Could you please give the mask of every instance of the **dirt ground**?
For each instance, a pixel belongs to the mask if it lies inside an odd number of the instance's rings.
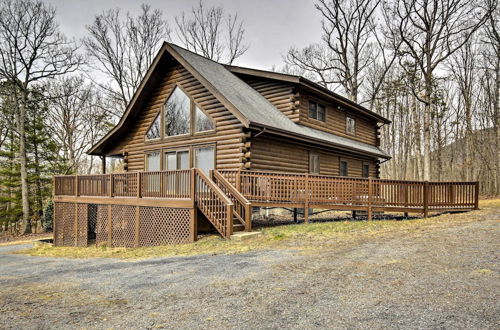
[[[156,328],[189,329],[195,328],[228,329],[321,329],[325,328],[416,329],[430,328],[451,329],[498,329],[500,325],[500,278],[499,274],[500,238],[500,214],[498,208],[482,212],[477,221],[459,221],[437,226],[425,225],[402,231],[391,231],[384,234],[361,236],[357,239],[315,250],[275,249],[242,253],[160,258],[134,261],[110,259],[71,259],[27,256],[10,253],[27,246],[21,245],[0,247],[0,329],[38,328],[127,328],[150,329]]]

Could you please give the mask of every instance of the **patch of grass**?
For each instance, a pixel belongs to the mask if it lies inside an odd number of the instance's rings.
[[[482,210],[455,214],[447,214],[421,219],[398,221],[391,220],[319,222],[306,224],[297,224],[263,228],[261,236],[243,241],[236,241],[226,240],[217,235],[212,235],[203,237],[194,243],[178,245],[171,245],[151,247],[131,248],[85,247],[87,248],[42,246],[15,252],[27,255],[38,256],[75,258],[103,258],[138,259],[171,256],[185,256],[207,254],[224,254],[239,253],[267,249],[284,249],[300,251],[315,251],[334,247],[343,241],[347,241],[379,237],[395,232],[413,235],[437,227],[445,227],[455,224],[478,221],[495,215],[500,207],[500,199],[481,201]]]

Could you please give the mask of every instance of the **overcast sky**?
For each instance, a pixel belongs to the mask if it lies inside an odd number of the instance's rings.
[[[303,47],[313,42],[319,42],[321,33],[321,17],[314,7],[314,1],[307,0],[206,0],[205,5],[222,5],[227,12],[236,12],[244,21],[246,43],[250,44],[249,50],[233,64],[263,69],[269,69],[274,65],[282,65],[282,57],[291,46]],[[140,1],[120,0],[45,0],[57,8],[58,19],[62,31],[69,37],[81,38],[86,32],[85,25],[91,23],[96,14],[111,8],[120,8],[124,13],[128,11],[134,14],[140,11]],[[152,0],[143,2],[151,5],[151,8],[161,8],[172,29],[175,25],[174,17],[184,11],[190,11],[191,7],[197,4],[198,0]]]

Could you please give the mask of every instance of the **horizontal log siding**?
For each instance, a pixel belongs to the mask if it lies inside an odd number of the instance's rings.
[[[278,109],[294,122],[299,122],[299,113],[298,109],[295,105],[294,87],[293,84],[262,78],[247,78],[243,77],[246,83],[256,90]]]
[[[320,174],[326,175],[339,176],[339,165],[340,159],[348,161],[348,175],[354,177],[362,177],[362,166],[363,162],[368,162],[370,166],[370,177],[377,177],[377,169],[375,160],[366,160],[340,155],[333,152],[328,152],[321,149],[312,148],[308,148],[290,143],[266,138],[260,137],[252,141],[251,152],[251,170],[258,170],[298,172],[304,173],[309,171],[309,153],[310,151],[318,154],[320,159]]]
[[[300,119],[299,123],[306,126],[338,135],[352,139],[372,145],[377,145],[377,123],[374,121],[370,121],[359,116],[352,114],[352,117],[356,119],[356,135],[354,136],[346,133],[346,113],[335,108],[333,105],[314,98],[312,99],[326,106],[326,121],[324,122],[313,119],[309,117],[309,95],[301,95],[300,100]]]
[[[243,148],[245,140],[245,136],[242,130],[242,126],[238,119],[231,113],[192,75],[183,67],[177,64],[166,72],[163,78],[151,95],[149,102],[138,116],[134,125],[113,150],[108,154],[117,154],[128,151],[128,171],[139,171],[144,170],[144,155],[146,151],[168,148],[179,148],[199,144],[216,144],[216,165],[218,169],[240,168],[242,164]],[[187,93],[216,123],[216,132],[199,134],[194,136],[171,137],[161,141],[145,142],[144,137],[147,130],[161,108],[165,103],[176,83],[180,84]]]

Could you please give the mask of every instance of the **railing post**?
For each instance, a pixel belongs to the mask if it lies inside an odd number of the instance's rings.
[[[424,217],[428,217],[429,198],[429,182],[427,181],[424,182],[423,191],[423,203],[424,203],[423,207],[423,211]]]
[[[371,221],[372,219],[372,204],[373,186],[373,182],[371,177],[369,177],[368,180],[368,191],[367,210],[367,215],[368,221]]]
[[[242,168],[238,169],[236,177],[236,187],[239,192],[241,192],[241,169]]]
[[[78,175],[75,175],[75,196],[78,197],[79,195],[79,180]]]
[[[109,177],[109,197],[113,197],[113,176],[110,172]]]
[[[141,198],[142,196],[142,178],[140,170],[138,173],[137,171],[137,198]]]
[[[474,206],[475,204],[474,208],[475,210],[479,210],[479,181],[476,181],[475,184],[475,194],[474,199],[475,197]]]
[[[196,195],[196,172],[195,174],[196,169],[192,167],[191,172],[191,180],[190,184],[191,198],[193,205],[193,207],[195,207]]]
[[[307,223],[309,222],[309,218],[308,220],[309,214],[309,198],[310,194],[309,185],[309,173],[306,173],[305,176],[305,194],[304,213],[304,222]]]
[[[252,230],[251,220],[252,214],[252,209],[251,204],[247,204],[244,206],[245,210],[245,229],[248,233],[249,232]]]

